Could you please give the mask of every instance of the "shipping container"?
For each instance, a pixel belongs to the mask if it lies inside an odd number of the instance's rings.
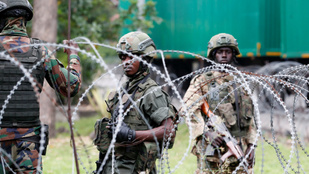
[[[309,43],[308,45],[309,37],[309,9],[308,11],[309,1],[307,0],[281,0],[281,38],[281,49],[283,58],[309,58]]]
[[[230,33],[237,39],[243,56],[255,56],[257,53],[257,45],[259,41],[260,32],[259,21],[259,7],[260,5],[258,0],[253,0],[249,1],[245,0],[240,0],[236,1],[232,0],[217,1],[211,0],[198,0],[194,1],[180,0],[156,0],[156,7],[158,12],[158,16],[162,18],[163,22],[155,26],[151,31],[150,37],[151,36],[159,49],[170,50],[178,50],[187,51],[206,56],[208,42],[213,35],[220,33]],[[186,55],[169,56],[175,58],[192,58],[192,56]]]
[[[307,33],[309,30],[309,11],[307,8],[309,4],[308,0],[236,0],[197,0],[193,1],[183,0],[154,0],[158,14],[163,20],[163,22],[155,25],[150,34],[159,49],[168,50],[178,50],[187,51],[206,56],[208,42],[213,35],[220,33],[228,33],[233,35],[238,41],[241,53],[240,57],[251,57],[255,58],[262,57],[266,59],[270,57],[291,58],[309,58],[309,53],[307,43],[309,36]],[[166,58],[195,58],[188,55],[174,54],[169,54]],[[125,0],[121,0],[120,8],[128,8],[129,2]]]

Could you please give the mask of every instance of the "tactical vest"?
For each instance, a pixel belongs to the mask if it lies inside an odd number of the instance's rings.
[[[208,102],[210,109],[217,115],[221,116],[224,120],[226,125],[230,132],[233,136],[238,137],[246,136],[248,130],[251,123],[251,120],[253,116],[253,107],[252,102],[250,97],[247,93],[243,88],[238,88],[236,93],[238,94],[235,96],[234,87],[230,85],[228,86],[223,86],[223,84],[219,84],[213,73],[211,71],[203,74],[207,82],[210,81],[207,85],[209,93],[206,98]],[[229,77],[220,77],[223,79],[223,83],[230,81]],[[239,109],[237,114],[236,103]],[[234,102],[238,100],[238,103]],[[238,97],[236,100],[235,97]]]
[[[134,107],[130,109],[130,110],[126,115],[124,119],[124,122],[132,129],[137,131],[142,130],[147,130],[149,129],[142,117],[138,112],[135,107]],[[147,79],[147,81],[145,83],[141,84],[139,84],[137,88],[138,88],[136,93],[133,99],[133,101],[136,101],[145,95],[146,91],[150,88],[157,85],[153,80],[149,79]],[[110,96],[108,102],[107,102],[110,107],[110,110],[111,114],[113,113],[116,105],[117,105],[118,101],[118,94],[116,93],[115,92],[114,96]],[[122,103],[124,103],[128,100],[128,96],[127,98],[125,94],[122,98]],[[139,109],[140,108],[139,106],[140,102],[137,102],[136,105]],[[149,123],[150,120],[148,119],[146,115],[144,115]]]
[[[115,154],[120,154],[132,159],[136,159],[136,170],[140,171],[144,171],[146,169],[151,169],[155,166],[155,162],[157,158],[157,146],[155,142],[145,142],[129,147],[115,147]],[[148,130],[149,128],[137,109],[131,108],[129,112],[125,115],[124,121],[130,128],[137,131],[144,130]],[[133,101],[139,100],[142,96],[147,95],[146,91],[152,87],[157,86],[157,85],[152,79],[148,78],[145,83],[138,84],[137,91],[134,96]],[[118,103],[118,93],[108,103],[112,104],[112,108],[111,113],[113,113],[114,106]],[[149,117],[145,113],[144,116],[148,123],[153,127],[153,125]],[[125,103],[128,98],[124,96],[121,101]],[[140,109],[140,102],[137,102],[136,105]],[[157,89],[160,90],[162,89]]]
[[[27,77],[17,88],[6,106],[1,123],[0,127],[31,127],[40,125],[39,112],[39,104],[33,88]],[[21,78],[24,77],[24,73],[20,69],[19,67],[7,60],[0,56],[0,110],[2,109],[4,102],[7,98],[10,92]],[[31,69],[35,65],[42,59],[42,49],[38,46],[32,46],[28,52],[22,53],[12,53],[15,58],[27,69]],[[36,79],[36,83],[43,85],[43,81],[45,76],[45,71],[42,62],[31,73],[32,77]],[[37,39],[30,39],[32,44],[35,43],[40,43],[41,41]],[[3,46],[0,42],[0,51],[5,51]]]

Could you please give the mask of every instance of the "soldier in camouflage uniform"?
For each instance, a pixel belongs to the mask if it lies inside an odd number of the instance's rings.
[[[118,174],[156,173],[155,161],[160,153],[157,149],[161,149],[162,141],[170,135],[173,125],[172,119],[175,115],[175,110],[171,103],[168,95],[158,87],[157,83],[149,77],[149,70],[145,63],[134,59],[125,52],[119,51],[118,55],[124,65],[124,72],[128,79],[124,84],[120,94],[115,92],[110,93],[107,103],[112,120],[107,125],[106,118],[98,122],[95,127],[101,126],[102,132],[97,134],[96,140],[94,142],[100,151],[100,161],[102,162],[106,154],[107,149],[110,144],[106,140],[107,133],[110,139],[115,132],[115,127],[118,123],[120,118],[119,103],[118,97],[121,96],[125,112],[122,116],[123,120],[116,138],[115,151],[115,163],[112,165],[112,157],[110,153],[107,161],[103,167],[103,171],[99,170],[101,163],[98,165],[96,173],[100,173],[109,174],[113,171]],[[131,32],[121,37],[117,46],[120,49],[139,56],[148,63],[152,61],[154,54],[146,54],[155,50],[155,45],[151,38],[146,34],[142,32]],[[132,104],[129,97],[134,101],[135,105],[133,108],[129,108]],[[124,94],[123,90],[127,90],[128,94]],[[157,147],[156,139],[159,143]],[[173,138],[175,132],[173,132]]]
[[[19,68],[1,55],[0,60],[0,139],[0,173],[20,173],[33,174],[39,172],[36,167],[42,167],[39,155],[41,124],[39,117],[39,103],[33,88],[27,78],[20,82],[24,75]],[[37,39],[29,38],[26,31],[26,23],[31,20],[33,15],[32,8],[28,0],[0,0],[0,51],[20,62],[25,68],[30,69],[39,62],[41,61],[31,73],[36,82],[40,93],[44,78],[49,82],[50,86],[65,96],[67,96],[67,82],[71,85],[70,93],[72,97],[78,92],[81,85],[81,80],[80,61],[78,56],[78,52],[70,49],[64,49],[70,58],[70,70],[71,68],[70,83],[67,79],[67,70],[53,55],[45,46],[28,46],[26,45],[43,42]],[[64,41],[65,44],[78,48],[75,42]],[[11,97],[7,98],[13,88],[15,90]],[[47,146],[47,139],[45,139],[45,146]],[[21,46],[27,46],[22,48],[15,48]],[[14,85],[18,85],[16,89]]]
[[[230,74],[220,71],[208,71],[208,72],[195,76],[192,80],[184,98],[186,105],[189,109],[190,122],[193,130],[193,137],[195,138],[196,142],[192,149],[192,153],[197,156],[197,168],[196,173],[210,174],[213,173],[231,173],[235,170],[239,163],[235,157],[231,156],[222,163],[221,164],[219,156],[224,154],[226,152],[227,148],[223,140],[222,135],[212,130],[207,128],[207,116],[201,112],[201,107],[203,100],[200,100],[203,95],[207,94],[205,100],[209,105],[209,109],[220,117],[230,132],[232,136],[235,136],[246,155],[248,153],[254,141],[256,134],[256,130],[253,121],[253,104],[247,92],[242,88],[234,90],[240,84],[229,85],[225,85],[235,79]],[[208,58],[209,58],[220,64],[232,64],[235,59],[236,55],[240,54],[237,41],[231,34],[221,33],[212,37],[208,45]],[[205,154],[206,148],[210,144],[214,147],[219,147],[220,151],[216,151],[214,155],[212,156]],[[252,150],[247,161],[252,168],[254,161],[254,150]],[[252,169],[247,171],[243,168],[236,173],[251,173]]]

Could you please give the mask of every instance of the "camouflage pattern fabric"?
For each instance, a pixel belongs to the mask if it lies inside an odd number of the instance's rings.
[[[169,97],[161,91],[160,87],[153,93],[153,89],[157,87],[157,84],[149,77],[144,84],[135,85],[149,73],[147,72],[144,73],[142,73],[137,77],[128,81],[128,82],[124,84],[128,84],[128,92],[130,96],[135,88],[138,87],[138,91],[133,99],[135,101],[144,96],[146,97],[141,100],[135,104],[139,107],[138,109],[143,112],[144,116],[152,128],[160,126],[161,122],[166,119],[175,116],[175,113],[172,107],[169,107]],[[152,174],[156,173],[155,163],[158,154],[157,147],[156,143],[152,142],[144,142],[139,144],[131,146],[116,146],[115,151],[115,173],[137,173],[144,172]],[[131,109],[125,117],[124,121],[131,129],[138,130],[148,130],[148,127],[139,113],[136,108],[135,109]],[[109,112],[113,113],[118,100],[117,101],[118,94],[112,93],[109,97],[107,103],[109,108],[110,108]],[[112,170],[112,160],[110,156],[105,165],[103,173],[110,173]],[[124,103],[129,98],[124,95],[122,99]]]
[[[15,49],[11,48],[29,45],[30,40],[26,32],[26,29],[24,23],[24,18],[19,18],[15,19],[11,18],[10,25],[6,26],[0,34],[0,41],[5,49],[7,50],[12,49],[10,52],[9,53],[17,52],[20,53],[24,53],[28,51],[30,47],[26,47]],[[43,58],[48,58],[44,62],[45,71],[49,72],[46,77],[47,81],[49,82],[51,87],[54,85],[50,83],[54,82],[55,84],[56,90],[62,94],[62,95],[67,96],[67,74],[67,69],[63,65],[52,53],[45,45],[42,49],[42,54]],[[70,81],[70,86],[71,88],[70,93],[72,97],[76,95],[80,88],[81,80],[81,74],[80,59],[78,55],[71,54],[70,57],[70,63],[69,65],[71,70]],[[50,72],[51,76],[48,75]]]
[[[30,137],[34,135],[39,135],[41,126],[29,128],[0,128],[0,134],[1,148],[5,148],[10,147],[6,151],[11,154],[18,154],[19,156],[13,158],[18,165],[26,172],[26,170],[34,170],[31,172],[29,171],[28,173],[36,173],[34,168],[35,168],[38,160],[37,155],[33,146],[23,142],[18,141],[19,138],[23,138]],[[8,23],[5,27],[0,34],[0,42],[6,50],[12,49],[8,53],[13,57],[13,53],[24,53],[29,51],[29,47],[14,49],[16,47],[29,45],[30,39],[27,34],[25,24],[25,19],[21,17],[22,18],[9,18]],[[67,97],[67,91],[66,84],[68,83],[67,76],[67,70],[58,59],[56,59],[54,55],[50,54],[52,53],[46,46],[42,46],[42,54],[43,58],[47,57],[43,64],[46,72],[45,80],[46,79],[52,88],[54,85],[56,90],[63,95]],[[70,61],[69,65],[71,69],[70,79],[70,83],[71,87],[70,94],[72,96],[76,95],[80,88],[81,84],[81,77],[80,58],[76,55],[72,54],[70,57]],[[30,147],[31,152],[23,151],[21,149],[25,148]],[[0,103],[4,103],[2,100]],[[53,86],[52,81],[54,84]]]
[[[39,144],[25,141],[13,140],[9,141],[4,141],[0,142],[2,150],[3,150],[7,153],[0,152],[1,155],[5,161],[5,163],[9,165],[10,166],[2,166],[2,161],[0,161],[0,173],[2,173],[5,169],[5,174],[10,174],[12,169],[15,173],[23,172],[21,173],[26,174],[36,174],[37,172],[37,167],[39,159],[39,154],[38,150],[39,148]],[[6,156],[10,154],[10,157]]]
[[[240,53],[238,46],[237,40],[232,35],[225,33],[221,33],[212,37],[208,43],[208,46],[207,57],[214,60],[213,51],[221,47],[229,47],[235,50],[235,54],[237,55],[241,54]]]
[[[114,172],[116,174],[139,174],[142,172],[140,171],[136,170],[136,159],[132,159],[124,157],[118,158],[117,156],[115,162],[114,167],[115,165]],[[103,170],[102,174],[110,174],[112,170],[112,160],[109,159],[106,163]],[[152,170],[147,169],[144,171],[142,171],[146,173],[143,174],[156,174],[156,170],[154,166],[152,169]]]
[[[104,154],[106,153],[109,147],[111,142],[111,138],[108,135],[109,128],[108,130],[106,127],[111,119],[106,118],[102,118],[104,119],[97,120],[94,127],[95,131],[95,139],[93,141],[94,145],[96,145],[98,150],[99,151]]]
[[[0,41],[6,50],[12,49],[9,53],[17,52],[22,53],[29,51],[29,47],[25,47],[16,49],[11,48],[28,45],[30,41],[26,32],[26,30],[24,18],[10,18],[7,26],[3,30],[0,34]],[[62,95],[67,96],[67,90],[66,86],[67,80],[67,71],[61,63],[56,59],[54,55],[52,55],[50,49],[49,51],[45,45],[42,49],[42,57],[50,57],[44,61],[44,65],[46,73],[46,78],[48,82],[55,82],[56,90],[62,94]],[[13,128],[15,129],[4,128],[0,129],[0,141],[17,139],[21,137],[29,137],[35,135],[39,135],[40,126],[33,128]],[[78,55],[71,54],[70,59],[70,64],[71,72],[70,81],[71,89],[70,91],[72,96],[76,95],[80,88],[81,80],[81,70]],[[51,73],[51,76],[47,75]],[[49,85],[53,86],[52,84]]]
[[[201,107],[203,100],[201,100],[201,96],[208,94],[206,98],[212,111],[223,119],[226,126],[232,135],[238,137],[237,140],[242,143],[243,151],[245,151],[248,144],[253,143],[256,135],[256,130],[253,121],[253,106],[250,98],[244,89],[240,88],[238,92],[240,110],[239,108],[241,124],[243,128],[240,132],[236,123],[236,112],[234,108],[235,102],[234,90],[233,86],[227,86],[223,87],[224,83],[232,81],[233,77],[227,74],[215,71],[211,71],[197,76],[193,78],[187,91],[184,97],[184,100],[188,109],[193,135],[196,141],[195,145],[193,147],[191,152],[198,157],[198,171],[204,171],[211,169],[219,169],[218,166],[220,162],[218,155],[212,156],[207,156],[204,154],[205,150],[209,143],[201,138],[205,130],[205,123],[207,119],[204,114],[201,113]],[[233,162],[230,162],[231,165],[225,166],[227,168],[223,169],[228,173],[231,173]],[[233,160],[231,156],[226,162]],[[221,155],[225,153],[226,149],[221,152]],[[182,108],[182,113],[185,113]],[[206,163],[212,164],[210,165]]]
[[[17,128],[19,129],[13,128],[6,128],[0,129],[0,139],[1,143],[3,141],[14,140],[29,137],[33,136],[38,135],[40,134],[41,126],[37,126],[39,127],[29,128]]]

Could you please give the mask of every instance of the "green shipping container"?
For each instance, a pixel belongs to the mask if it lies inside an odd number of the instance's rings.
[[[204,0],[197,0],[193,1],[183,0],[154,0],[156,3],[156,7],[158,14],[164,21],[160,24],[156,24],[152,30],[150,35],[156,44],[158,49],[167,50],[176,50],[187,51],[201,55],[206,57],[208,41],[213,36],[219,33],[227,33],[231,34],[237,39],[242,57],[277,56],[281,56],[281,33],[281,13],[281,0]],[[172,54],[167,54],[166,58],[195,58],[189,55]],[[119,6],[123,8],[128,8],[128,2],[123,0]]]
[[[260,30],[259,42],[260,46],[257,47],[261,48],[257,50],[257,56],[281,56],[281,33],[280,26],[281,22],[280,13],[280,1],[282,0],[259,0],[260,2],[260,8],[259,12],[260,12],[259,16],[260,16],[259,22],[260,26]]]
[[[194,1],[182,0],[157,0],[156,9],[157,7],[158,15],[164,20],[160,25],[156,25],[152,32],[151,36],[157,45],[158,49],[164,49],[188,51],[191,52],[206,56],[208,42],[212,36],[221,33],[228,33],[233,35],[237,39],[242,56],[255,56],[257,53],[257,46],[260,33],[259,28],[259,7],[260,5],[258,0],[236,0],[198,0]],[[178,57],[192,57],[188,55],[178,55]],[[177,58],[176,55],[170,57]]]
[[[309,9],[308,11],[309,1],[307,0],[282,0],[281,9],[281,33],[282,43],[281,41],[282,58],[309,58],[309,43],[308,45],[309,37]]]

